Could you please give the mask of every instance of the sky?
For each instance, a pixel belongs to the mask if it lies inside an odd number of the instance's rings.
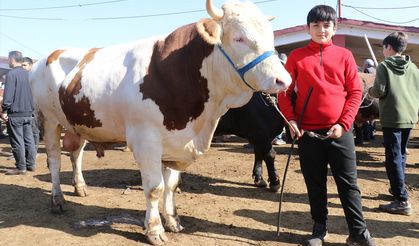
[[[128,42],[152,36],[167,34],[179,27],[208,17],[203,0],[64,0],[0,0],[0,56],[6,56],[10,50],[19,50],[26,56],[36,59],[46,56],[53,50],[64,47],[80,47],[84,48],[101,47]],[[342,17],[352,19],[363,20],[396,25],[419,27],[419,0],[405,0],[401,1],[387,0],[341,0],[342,6]],[[325,4],[336,8],[338,0],[252,0],[262,11],[266,16],[277,16],[272,22],[274,30],[305,24],[308,11],[314,6],[320,4]],[[213,0],[215,6],[220,7],[226,0]]]

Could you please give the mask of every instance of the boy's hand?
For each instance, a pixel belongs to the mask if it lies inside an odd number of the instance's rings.
[[[335,139],[339,138],[343,135],[344,131],[343,127],[339,124],[334,124],[336,125],[333,125],[327,133],[327,136],[328,134],[330,138],[334,138]]]
[[[299,130],[297,124],[294,120],[290,120],[292,121],[289,121],[290,125],[289,124],[290,132],[292,139],[298,139],[302,136],[304,132]]]

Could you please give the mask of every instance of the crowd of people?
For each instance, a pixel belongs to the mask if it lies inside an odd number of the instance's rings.
[[[293,80],[288,90],[277,95],[280,108],[289,122],[291,139],[297,139],[301,169],[308,193],[311,216],[313,221],[312,234],[305,245],[321,245],[328,234],[327,170],[329,165],[335,181],[349,231],[346,245],[376,246],[363,215],[360,188],[357,183],[357,171],[354,138],[351,129],[361,101],[362,92],[357,73],[359,71],[352,53],[348,50],[333,44],[332,39],[337,30],[337,17],[334,9],[326,5],[318,5],[311,9],[307,17],[307,26],[311,39],[306,46],[292,51],[288,57],[283,53],[280,57]],[[382,211],[396,214],[411,215],[412,207],[405,184],[406,147],[410,132],[418,120],[419,92],[419,71],[408,55],[403,54],[407,45],[407,36],[401,32],[393,32],[383,40],[383,53],[386,59],[376,67],[371,59],[366,59],[361,71],[376,74],[374,85],[368,91],[369,95],[379,99],[380,121],[383,131],[385,154],[385,167],[390,184],[390,191],[394,198],[393,202],[378,206]],[[6,77],[1,118],[7,125],[8,135],[16,167],[6,172],[6,175],[22,175],[29,171],[35,171],[37,147],[39,140],[39,130],[34,113],[34,104],[27,74],[32,65],[32,59],[23,56],[20,51],[10,51],[8,58],[11,70]],[[282,144],[283,136],[278,136],[274,143]],[[367,122],[368,126],[375,122]]]

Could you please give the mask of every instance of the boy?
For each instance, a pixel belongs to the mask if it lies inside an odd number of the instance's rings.
[[[327,164],[329,163],[338,191],[349,230],[349,236],[346,241],[347,245],[375,245],[374,241],[370,235],[363,218],[360,191],[357,185],[357,176],[354,140],[350,129],[361,101],[361,87],[357,72],[357,66],[351,52],[344,48],[333,45],[331,40],[336,31],[337,18],[335,10],[331,6],[319,5],[311,9],[307,17],[307,25],[311,40],[307,46],[293,51],[288,58],[286,67],[293,80],[287,92],[278,94],[279,104],[286,118],[290,121],[292,136],[299,139],[298,144],[301,170],[304,177],[308,193],[312,218],[314,222],[312,236],[306,241],[306,245],[321,245],[327,234]],[[313,88],[311,98],[308,103],[300,124],[297,126],[296,120],[301,118],[301,112],[310,88]],[[291,103],[291,96],[294,91],[297,96],[294,108]]]
[[[385,166],[388,178],[390,182],[390,192],[393,196],[395,200],[389,204],[379,206],[380,209],[386,212],[405,215],[411,215],[411,204],[408,199],[408,194],[404,184],[405,178],[406,148],[411,129],[413,128],[418,120],[419,100],[419,74],[418,69],[415,64],[411,62],[410,57],[402,54],[405,50],[407,45],[407,35],[402,32],[393,32],[383,40],[383,52],[385,59],[377,68],[374,84],[369,90],[370,95],[379,99],[380,122],[382,127],[385,150]]]

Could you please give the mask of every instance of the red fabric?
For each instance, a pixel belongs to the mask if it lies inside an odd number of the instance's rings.
[[[344,48],[333,45],[332,40],[330,43],[321,45],[311,40],[306,47],[295,49],[289,56],[285,67],[290,74],[293,80],[288,90],[278,94],[278,99],[279,107],[288,120],[295,120],[299,119],[305,99],[308,94],[309,88],[313,86],[313,91],[302,120],[300,128],[306,130],[327,129],[337,123],[343,126],[346,131],[349,130],[359,109],[362,94],[360,81],[357,72],[357,66],[351,52]],[[295,89],[297,96],[295,111],[292,106],[290,96]]]

